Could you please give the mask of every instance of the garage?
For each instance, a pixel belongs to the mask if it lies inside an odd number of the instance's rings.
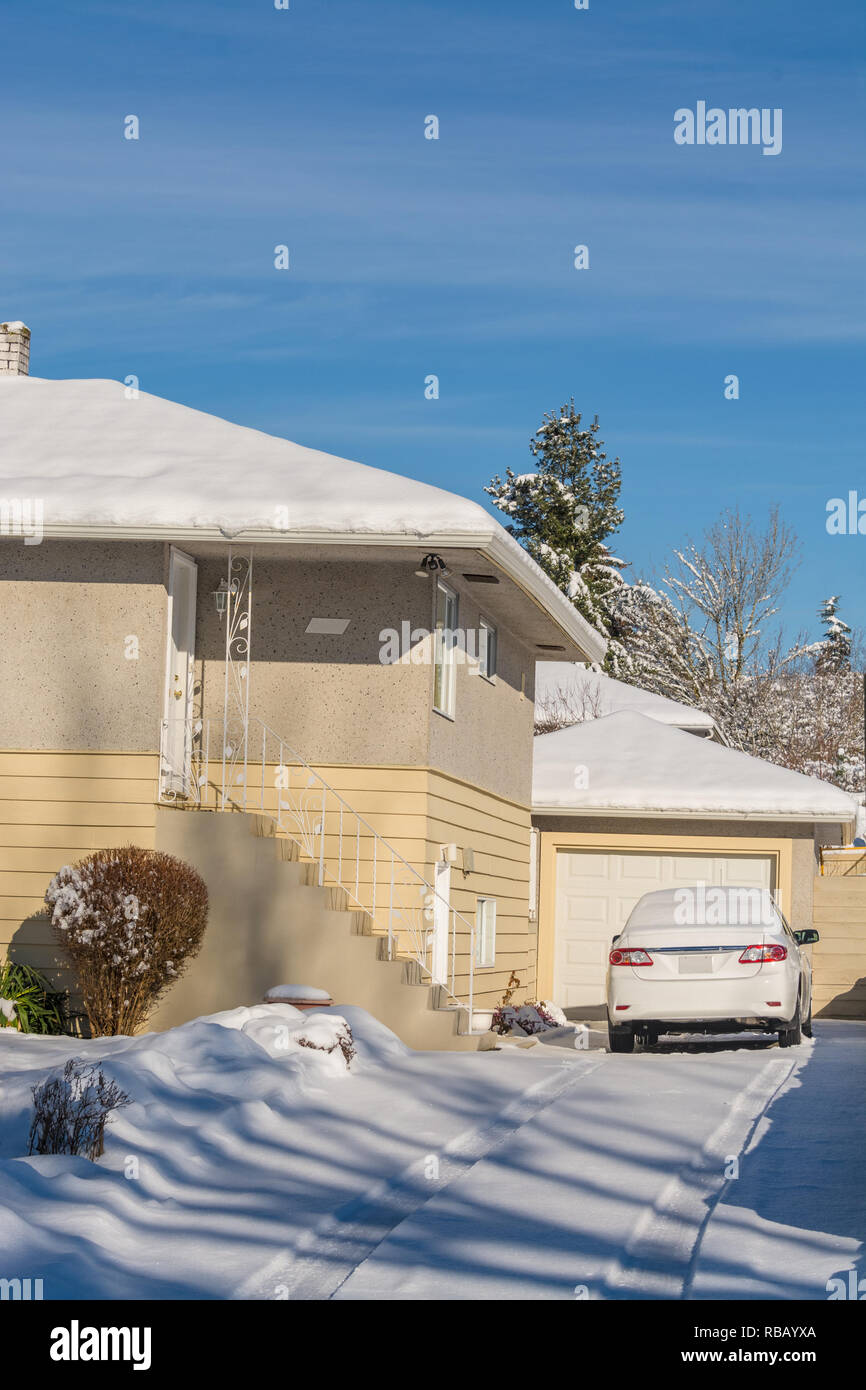
[[[604,1004],[606,965],[611,938],[621,930],[630,911],[644,893],[667,887],[700,883],[723,886],[730,885],[775,889],[775,856],[764,854],[684,853],[557,849],[555,864],[555,942],[553,997],[562,1008]]]
[[[642,894],[664,888],[699,884],[771,889],[794,930],[813,927],[813,894],[819,846],[841,844],[857,810],[854,800],[831,785],[733,750],[702,732],[676,728],[666,707],[664,722],[629,707],[535,737],[532,820],[539,840],[537,998],[550,998],[576,1016],[597,1017],[604,1012],[606,963],[611,941]]]

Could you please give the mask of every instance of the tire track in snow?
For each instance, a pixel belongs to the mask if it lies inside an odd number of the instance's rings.
[[[606,1053],[587,1065],[565,1063],[509,1102],[498,1115],[485,1124],[462,1132],[435,1154],[440,1164],[437,1178],[426,1179],[423,1174],[424,1158],[415,1159],[396,1175],[377,1183],[302,1234],[293,1250],[284,1251],[240,1285],[230,1297],[235,1300],[327,1300],[398,1226],[513,1136],[522,1127],[565,1092],[603,1064]]]
[[[735,1099],[727,1116],[706,1141],[700,1155],[670,1179],[654,1202],[639,1218],[622,1256],[610,1262],[599,1297],[606,1299],[645,1297],[673,1300],[688,1299],[704,1233],[717,1204],[730,1183],[723,1170],[729,1157],[743,1153],[762,1117],[802,1064],[801,1058],[770,1060]]]

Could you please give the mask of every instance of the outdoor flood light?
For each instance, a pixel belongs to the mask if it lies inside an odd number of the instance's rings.
[[[441,556],[434,553],[429,553],[424,556],[418,569],[414,572],[417,577],[426,578],[433,576],[447,578],[451,573]]]

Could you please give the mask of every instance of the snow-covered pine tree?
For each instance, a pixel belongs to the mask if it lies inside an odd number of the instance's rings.
[[[819,617],[825,630],[823,639],[814,648],[816,669],[820,671],[837,672],[850,669],[852,648],[851,637],[851,629],[838,615],[840,595],[826,597],[819,610]]]
[[[623,514],[618,502],[621,485],[620,460],[608,460],[600,439],[598,418],[587,428],[581,428],[582,417],[572,400],[557,413],[547,413],[530,446],[537,470],[517,476],[509,467],[504,482],[497,474],[485,489],[496,507],[509,517],[508,532],[517,539],[590,623],[606,635],[610,635],[610,597],[622,583],[621,572],[625,562],[612,555],[606,541],[622,524]]]

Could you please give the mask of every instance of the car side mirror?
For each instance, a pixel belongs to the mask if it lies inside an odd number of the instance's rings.
[[[813,929],[804,929],[793,932],[799,946],[810,945],[817,943],[820,939],[818,931]]]

